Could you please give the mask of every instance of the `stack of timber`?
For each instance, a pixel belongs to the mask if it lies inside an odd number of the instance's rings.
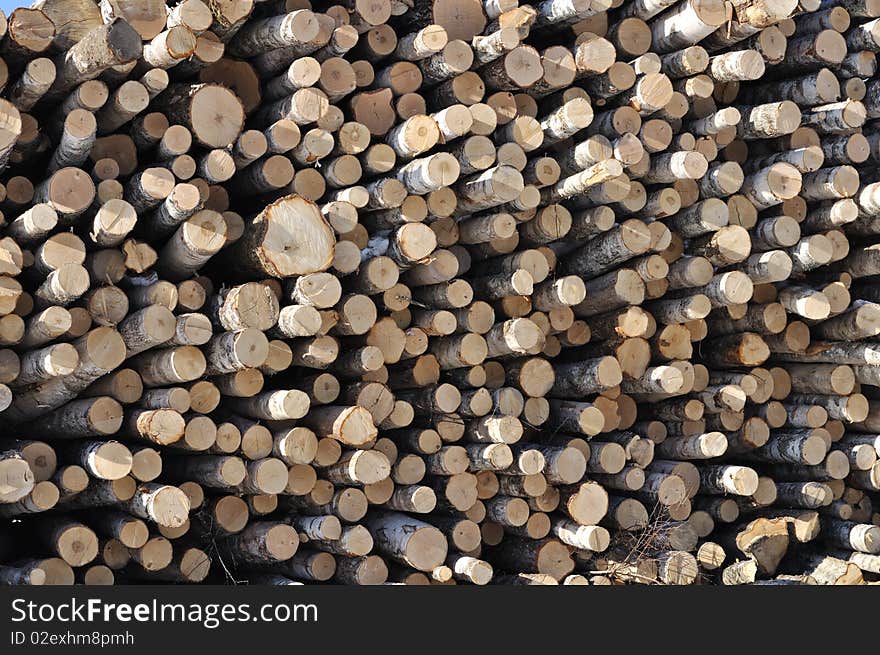
[[[530,5],[508,0],[187,0],[167,6],[158,0],[39,0],[0,22],[0,585],[246,582],[254,584],[867,584],[880,575],[880,174],[879,3],[863,0],[549,0]]]

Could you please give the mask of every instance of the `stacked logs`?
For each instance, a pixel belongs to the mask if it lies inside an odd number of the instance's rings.
[[[337,5],[302,0],[150,2],[39,0],[1,25],[0,187],[0,584],[41,584],[234,581],[281,585],[320,582],[348,584],[860,584],[880,576],[880,390],[880,298],[872,277],[880,274],[880,204],[877,53],[880,49],[880,9],[865,1],[549,0],[531,6],[511,0],[349,0]]]

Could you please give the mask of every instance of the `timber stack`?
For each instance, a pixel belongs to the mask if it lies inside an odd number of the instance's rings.
[[[40,0],[5,17],[0,27],[0,584],[115,584],[247,581],[256,584],[867,584],[880,578],[880,246],[880,122],[880,4],[866,0],[513,0],[223,0],[143,1]]]

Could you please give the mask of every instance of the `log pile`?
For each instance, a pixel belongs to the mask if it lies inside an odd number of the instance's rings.
[[[40,0],[2,21],[0,127],[0,585],[238,582],[261,584],[864,584],[880,577],[880,344],[880,135],[879,6],[858,0],[544,0],[531,6],[512,0],[181,1]]]

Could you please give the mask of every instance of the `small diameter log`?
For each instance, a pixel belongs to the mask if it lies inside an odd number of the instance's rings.
[[[190,506],[188,498],[179,488],[155,483],[144,483],[136,489],[133,497],[122,504],[133,515],[153,522],[161,526],[172,528],[180,527],[186,521]]]
[[[131,357],[143,351],[168,341],[173,335],[177,322],[170,310],[160,305],[151,305],[130,315],[118,325],[118,329],[126,345],[127,357]]]
[[[177,316],[175,328],[173,336],[163,345],[168,346],[196,346],[203,345],[211,339],[213,333],[213,329],[209,318],[203,314],[197,313],[186,313]]]
[[[77,351],[72,345],[64,343],[48,346],[41,349],[28,352],[21,358],[19,373],[14,382],[18,386],[24,386],[37,383],[55,377],[72,373],[76,368],[79,362],[79,357]]]
[[[43,388],[34,389],[19,396],[16,403],[9,410],[9,416],[21,419],[38,415],[48,409],[57,408],[75,396],[98,378],[119,366],[125,357],[125,346],[121,337],[114,329],[99,326],[73,343],[79,357],[79,362],[72,374],[63,377],[55,378]]]
[[[109,247],[121,244],[135,226],[137,218],[134,208],[124,200],[113,198],[104,203],[98,210],[93,219],[89,235],[92,241],[102,246]]]
[[[19,79],[13,84],[8,93],[10,101],[22,112],[27,112],[46,94],[54,81],[56,76],[55,64],[50,60],[45,58],[40,58],[29,61]]]
[[[279,305],[278,300],[268,285],[257,283],[246,283],[220,292],[212,301],[211,312],[223,329],[230,331],[252,328],[264,331],[273,326],[278,320]]]
[[[376,540],[376,545],[382,552],[418,570],[429,571],[442,564],[446,557],[447,551],[446,539],[441,532],[432,526],[402,514],[390,512],[367,516],[366,524]]]
[[[227,223],[219,213],[208,210],[202,210],[184,222],[169,240],[161,252],[158,265],[163,275],[171,279],[178,280],[188,277],[200,268],[226,244]]]
[[[315,38],[320,30],[316,16],[311,11],[303,9],[270,18],[249,21],[244,28],[238,30],[235,36],[227,45],[227,52],[235,57],[248,58],[275,49],[305,44]]]
[[[168,234],[198,210],[201,200],[198,188],[191,184],[182,183],[174,186],[170,193],[165,198],[152,212],[139,218],[151,233],[164,236]]]
[[[603,357],[597,359],[564,365],[558,369],[553,387],[550,392],[550,396],[575,398],[618,385],[622,380],[622,375],[619,363],[612,357]]]
[[[111,133],[129,121],[146,108],[150,100],[149,93],[143,84],[133,81],[123,83],[111,96],[108,101],[96,115],[98,122],[98,134],[105,135]]]
[[[137,212],[144,212],[157,206],[169,195],[174,186],[174,176],[171,171],[161,168],[153,167],[137,173],[132,177],[126,185],[124,199],[132,205]]]
[[[645,224],[637,220],[628,220],[615,229],[603,233],[591,242],[589,248],[585,247],[575,251],[566,257],[561,266],[562,272],[579,275],[586,278],[592,278],[635,256],[646,252],[650,246],[650,234]]]
[[[44,237],[48,236],[57,224],[58,220],[57,212],[49,204],[39,203],[34,205],[11,221],[7,227],[7,234],[22,246],[39,243]]]
[[[5,451],[0,456],[0,469],[4,474],[5,483],[0,488],[0,500],[4,503],[13,503],[22,500],[33,490],[35,483],[34,474],[26,460],[16,451]]]
[[[168,69],[176,65],[193,54],[197,46],[197,36],[187,25],[179,24],[170,27],[156,36],[144,47],[142,57],[144,62],[153,68]]]
[[[239,534],[230,537],[224,542],[234,556],[252,564],[264,564],[289,560],[295,553],[299,543],[296,531],[291,527],[282,523],[270,522],[252,522]]]

